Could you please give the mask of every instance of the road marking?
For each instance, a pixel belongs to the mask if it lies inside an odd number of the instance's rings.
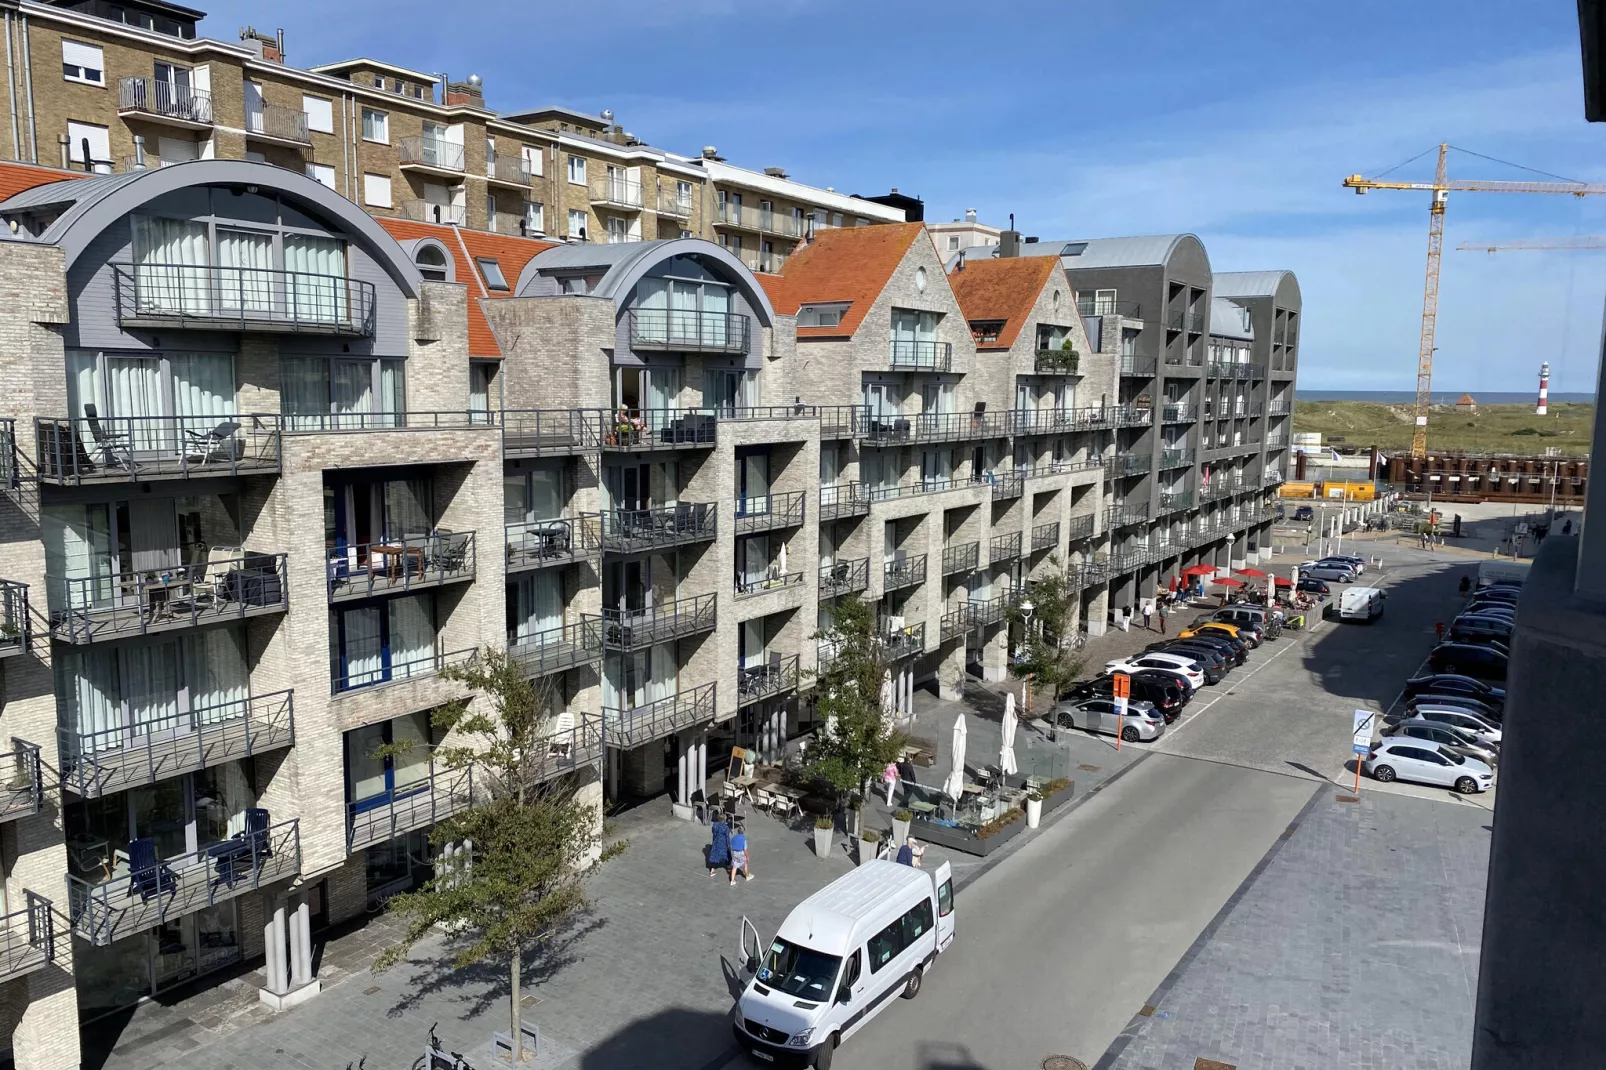
[[[1180,718],[1175,728],[1170,729],[1161,739],[1171,738],[1192,723],[1222,700],[1231,696],[1231,691],[1223,691],[1216,694],[1203,703],[1190,715]],[[1267,657],[1258,661],[1256,665],[1230,685],[1234,689],[1290,650],[1301,649],[1303,644],[1297,640]],[[1300,633],[1300,639],[1315,634],[1313,626],[1312,630]],[[1285,637],[1291,634],[1284,632]]]

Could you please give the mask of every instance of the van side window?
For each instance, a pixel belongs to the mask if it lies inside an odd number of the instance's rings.
[[[872,973],[876,973],[896,956],[902,949],[903,921],[900,917],[868,940],[869,965]]]
[[[861,953],[855,950],[850,957],[844,971],[842,987],[850,987],[859,980],[862,972],[862,962]]]
[[[948,917],[953,911],[953,891],[951,879],[944,882],[938,890],[938,912],[941,917]]]
[[[901,920],[903,924],[903,947],[912,946],[918,938],[930,931],[934,924],[932,903],[930,899],[926,899],[904,915]]]

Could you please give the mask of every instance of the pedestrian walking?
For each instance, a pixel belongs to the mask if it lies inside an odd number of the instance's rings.
[[[1166,636],[1166,622],[1170,611],[1167,603],[1162,603],[1159,607],[1158,612],[1161,634]]]
[[[1569,519],[1565,520],[1561,532],[1565,536],[1572,534],[1572,521]]]
[[[1142,609],[1145,631],[1152,630],[1152,626],[1151,621],[1154,609],[1152,600],[1145,600],[1142,605]]]
[[[731,850],[730,827],[723,812],[717,812],[711,827],[711,841],[707,851],[707,861],[711,878],[717,871],[728,866],[731,860]]]
[[[737,872],[741,871],[746,882],[753,879],[750,869],[747,838],[744,824],[738,820],[730,844],[730,886],[734,886]]]

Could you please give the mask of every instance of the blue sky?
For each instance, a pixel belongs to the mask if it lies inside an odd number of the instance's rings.
[[[488,106],[506,111],[550,102],[596,112],[606,108],[643,140],[685,153],[710,144],[742,166],[783,165],[798,179],[850,192],[902,191],[925,199],[928,219],[952,219],[971,206],[997,225],[1012,211],[1022,232],[1050,238],[1193,231],[1203,238],[1217,270],[1287,267],[1300,276],[1306,308],[1300,385],[1333,389],[1405,389],[1414,385],[1427,222],[1425,194],[1342,191],[1343,175],[1377,173],[1441,141],[1578,180],[1606,180],[1606,126],[1583,122],[1575,5],[1558,0],[1517,5],[1497,0],[1353,0],[1340,4],[1242,2],[957,0],[609,0],[487,8],[394,0],[281,0],[212,2],[203,33],[232,41],[238,26],[285,27],[289,59],[298,67],[366,54],[419,69],[484,77]],[[1527,390],[1549,359],[1556,391],[1595,390],[1606,281],[1606,253],[1457,252],[1459,242],[1606,233],[1606,198],[1461,194],[1450,202],[1434,387],[1443,390]],[[1520,178],[1521,170],[1452,153],[1453,177]],[[1432,153],[1396,175],[1431,178]]]

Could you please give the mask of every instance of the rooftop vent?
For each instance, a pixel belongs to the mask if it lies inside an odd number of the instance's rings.
[[[788,172],[784,168],[776,166],[764,167],[764,173],[768,176],[784,180],[789,178]]]
[[[704,159],[715,160],[719,159],[716,146],[710,145],[702,147],[702,156]]]
[[[965,209],[965,222],[974,224],[978,221],[977,210],[973,208]]]

